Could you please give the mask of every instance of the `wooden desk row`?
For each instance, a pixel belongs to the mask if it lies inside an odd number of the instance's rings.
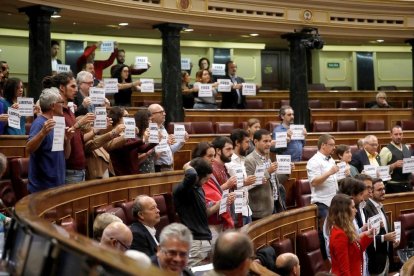
[[[366,104],[375,101],[375,97],[378,91],[308,91],[308,100],[320,100],[321,108],[337,108],[340,100],[354,100],[359,102],[362,108]],[[285,90],[262,90],[255,96],[247,96],[247,99],[262,99],[264,109],[279,109],[282,100],[289,100],[289,91]],[[398,91],[386,91],[387,96],[387,100],[394,108],[402,108],[407,107],[408,101],[412,100],[412,91],[404,90],[400,90]],[[162,92],[148,93],[142,93],[136,92],[132,94],[132,106],[140,106],[147,105],[154,102],[161,103],[162,99]],[[221,93],[219,93],[218,102],[221,98]]]

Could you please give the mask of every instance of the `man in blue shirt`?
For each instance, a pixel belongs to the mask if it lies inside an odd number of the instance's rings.
[[[301,161],[302,155],[302,150],[305,144],[305,140],[291,140],[292,135],[292,131],[290,130],[290,126],[294,121],[294,112],[291,106],[285,105],[280,108],[279,115],[282,121],[280,125],[274,128],[273,133],[273,139],[276,139],[276,133],[281,132],[287,132],[287,148],[277,148],[271,147],[271,151],[283,155],[291,155],[291,162],[296,162]],[[306,138],[307,132],[304,127],[303,132],[304,137]]]

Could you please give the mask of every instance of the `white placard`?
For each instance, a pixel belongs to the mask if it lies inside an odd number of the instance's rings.
[[[118,93],[118,79],[114,78],[105,78],[103,79],[104,83],[105,94],[111,94]]]
[[[387,166],[381,166],[377,167],[377,169],[378,177],[382,179],[383,181],[387,181],[391,179],[391,177],[389,173],[389,167]]]
[[[236,214],[241,213],[242,213],[244,202],[244,191],[242,190],[236,190],[234,191],[235,195],[235,199],[234,203],[235,211]]]
[[[377,178],[377,167],[373,165],[364,165],[364,169],[363,169],[365,174],[368,175],[373,178]]]
[[[134,68],[137,69],[148,69],[148,57],[137,56],[135,57],[135,61]]]
[[[227,212],[227,205],[228,191],[229,193],[228,189],[226,190],[224,190],[222,196],[221,201],[220,199],[220,204],[219,215],[223,214],[223,213]]]
[[[185,132],[186,134],[185,126],[181,124],[174,124],[174,135],[176,142],[184,142],[185,140]]]
[[[141,87],[140,91],[144,93],[153,93],[154,91],[154,79],[140,79],[141,84],[140,87]]]
[[[376,235],[380,232],[380,227],[382,219],[380,214],[376,214],[378,215],[373,216],[369,218],[368,218],[367,222],[368,226],[368,230],[373,229],[374,229],[374,231],[373,235],[375,236]],[[374,248],[376,248],[376,240],[374,236]]]
[[[75,113],[74,102],[68,102],[67,107],[72,111],[70,112]]]
[[[254,184],[255,185],[261,185],[263,184],[263,180],[266,167],[265,168],[265,164],[262,164],[257,166],[255,171],[256,181]]]
[[[89,96],[91,100],[91,103],[96,106],[102,106],[105,102],[105,90],[104,88],[92,87],[89,90]]]
[[[112,52],[110,53],[114,52],[114,41],[103,41],[101,45],[100,50],[102,52]]]
[[[164,139],[162,139],[159,144],[155,147],[155,152],[158,153],[164,152],[167,151],[169,146],[166,138]]]
[[[345,173],[346,167],[346,162],[341,162],[337,164],[338,168],[339,168],[338,173],[337,171],[336,175],[338,181],[345,178],[346,177]]]
[[[199,87],[198,93],[198,97],[213,97],[212,84],[199,84],[198,89]]]
[[[189,58],[181,58],[181,70],[187,71],[185,70],[191,70],[191,59]]]
[[[244,175],[243,168],[241,166],[237,165],[233,167],[235,174],[235,175],[237,179],[237,189],[239,189],[243,187],[244,185]]]
[[[304,140],[305,138],[303,133],[304,127],[304,125],[290,125],[290,129],[292,132],[291,140]]]
[[[394,224],[394,230],[396,234],[396,242],[400,242],[401,240],[401,222],[399,221],[395,221]]]
[[[403,158],[403,166],[402,173],[413,173],[414,171],[414,158]]]
[[[57,64],[56,68],[56,72],[59,74],[60,73],[67,73],[71,71],[70,66],[71,65],[61,64]]]
[[[291,156],[289,155],[276,155],[277,163],[277,168],[276,173],[279,174],[291,174]]]
[[[64,146],[65,126],[65,120],[63,116],[53,116],[53,120],[55,121],[55,125],[53,129],[53,142],[51,151],[62,151],[64,150]]]
[[[256,94],[256,84],[252,83],[243,83],[242,86],[242,95],[247,96],[255,96]]]
[[[231,92],[232,84],[233,84],[230,79],[217,79],[218,85],[218,92]]]
[[[106,107],[96,107],[95,109],[95,113],[94,128],[99,129],[106,129],[107,127],[107,116]]]
[[[19,105],[19,112],[20,116],[33,116],[34,112],[33,111],[34,104],[34,100],[33,98],[19,97],[18,96],[17,101]]]
[[[212,74],[216,76],[224,76],[226,75],[225,70],[225,64],[217,64],[213,63],[212,66]]]
[[[159,140],[159,131],[157,123],[149,123],[149,138],[148,142],[151,143],[157,143],[157,145],[160,141]]]
[[[8,110],[8,126],[13,128],[20,129],[20,115],[19,110],[11,107],[9,107]]]
[[[127,117],[123,117],[123,119],[125,127],[125,138],[135,138],[136,136],[136,130],[135,132],[136,126],[135,119],[133,118]]]
[[[275,144],[275,148],[286,148],[287,146],[287,132],[276,132],[275,135],[275,139],[276,143]]]

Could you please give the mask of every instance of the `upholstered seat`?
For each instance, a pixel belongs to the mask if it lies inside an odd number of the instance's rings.
[[[304,146],[302,152],[302,161],[308,161],[318,150],[317,146]]]
[[[325,84],[321,83],[316,83],[312,84],[308,84],[308,90],[311,91],[325,91],[326,89]]]
[[[290,239],[284,239],[282,240],[276,241],[271,244],[271,245],[275,251],[276,255],[276,257],[284,253],[294,253],[292,242]]]
[[[384,131],[385,129],[385,124],[383,120],[366,120],[365,123],[365,131]]]
[[[358,121],[356,120],[338,120],[337,123],[337,131],[339,132],[356,131],[358,130]]]
[[[414,130],[414,120],[401,120],[401,123],[400,124],[402,129],[405,130]]]
[[[126,224],[127,219],[126,218],[126,214],[125,214],[123,209],[119,207],[115,207],[112,205],[104,205],[106,206],[101,206],[95,209],[95,218],[100,214],[105,213],[109,213],[114,215],[118,217]]]
[[[340,101],[339,102],[339,106],[337,107],[342,108],[358,108],[362,106],[360,104],[359,101],[353,100],[342,100]]]
[[[262,99],[247,99],[246,102],[246,108],[249,109],[263,109],[263,103]]]
[[[24,197],[24,196],[28,195],[27,185],[28,183],[28,174],[29,162],[29,158],[15,158],[10,161],[11,179],[16,198],[17,201]]]
[[[332,132],[333,130],[333,121],[331,120],[316,120],[314,121],[313,122],[313,132]]]
[[[297,181],[296,179],[295,194],[296,206],[299,207],[304,207],[310,204],[311,200],[311,188],[308,179],[298,179]]]
[[[168,125],[167,132],[171,134],[175,133],[174,132],[174,124],[184,125],[185,129],[188,134],[193,134],[192,127],[192,122],[170,122]]]
[[[234,126],[234,122],[216,122],[215,125],[215,133],[218,134],[230,134],[235,127]]]
[[[268,121],[266,124],[266,129],[272,133],[273,133],[274,128],[280,125],[282,123],[279,121]]]
[[[126,225],[130,225],[137,220],[137,219],[133,217],[132,212],[133,205],[134,201],[129,201],[127,202],[120,202],[115,204],[115,207],[117,207],[121,208],[124,212],[125,216],[125,223]]]
[[[77,225],[75,220],[70,216],[64,218],[59,222],[60,226],[66,230],[66,231],[71,232],[77,232]]]
[[[175,209],[173,202],[173,198],[171,193],[164,193],[166,194],[154,195],[153,197],[157,204],[157,207],[160,211],[160,221],[155,227],[157,231],[156,234],[158,236],[163,228],[169,224],[173,222],[177,222],[176,214]]]
[[[213,125],[214,124],[210,121],[207,121],[203,122],[191,122],[193,134],[213,134],[215,133]]]
[[[401,223],[401,238],[399,248],[404,248],[408,246],[412,247],[414,245],[412,244],[408,244],[414,242],[414,213],[404,213],[406,214],[402,214],[399,216],[399,220]]]
[[[321,104],[320,100],[309,100],[308,104],[309,108],[321,108]]]
[[[296,251],[300,261],[301,275],[314,275],[320,271],[329,271],[329,267],[325,262],[322,256],[318,235],[318,232],[315,230],[311,230],[298,234],[297,239],[297,248],[301,249]]]

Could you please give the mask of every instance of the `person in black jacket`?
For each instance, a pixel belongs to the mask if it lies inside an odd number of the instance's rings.
[[[133,217],[137,219],[130,227],[133,235],[133,239],[131,249],[140,251],[151,257],[157,252],[158,240],[156,236],[156,232],[155,225],[159,223],[160,219],[160,212],[158,208],[157,209],[157,204],[153,198],[145,195],[139,195],[134,201],[132,212]]]

